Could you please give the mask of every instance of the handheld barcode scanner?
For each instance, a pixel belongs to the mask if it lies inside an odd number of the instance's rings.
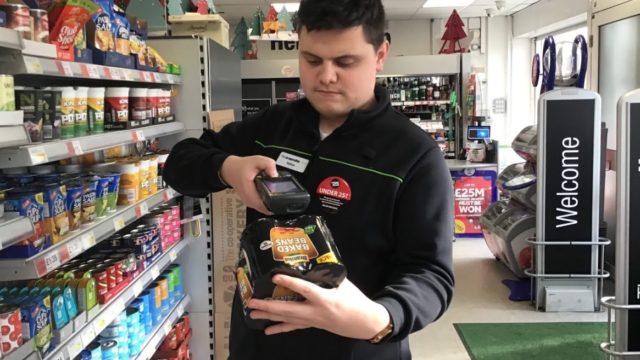
[[[263,202],[268,209],[276,215],[281,215],[298,214],[304,212],[308,207],[310,200],[310,195],[291,173],[284,171],[279,171],[277,177],[270,177],[263,173],[259,174],[254,181],[258,192]]]

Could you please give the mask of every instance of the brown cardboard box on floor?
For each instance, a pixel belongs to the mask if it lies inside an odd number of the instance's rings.
[[[229,339],[230,321],[231,315],[224,313],[215,313],[215,337],[214,358],[217,360],[227,360],[229,356]]]
[[[213,276],[214,280],[214,311],[217,313],[231,313],[231,306],[236,287],[235,272],[238,258],[240,238],[242,232],[246,225],[246,208],[234,191],[230,189],[213,194],[212,216],[213,232],[213,250],[214,254],[213,266],[214,272]]]
[[[235,270],[239,252],[240,236],[246,225],[246,208],[232,188],[212,194],[211,216],[213,231],[213,255],[214,307],[215,358],[226,360],[229,355],[229,333],[231,313],[231,306],[236,287]],[[221,110],[209,112],[210,127],[217,132],[225,125],[235,120],[233,110]]]

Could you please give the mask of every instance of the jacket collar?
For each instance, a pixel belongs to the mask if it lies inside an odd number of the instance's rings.
[[[391,105],[388,92],[382,86],[376,85],[374,89],[374,94],[376,99],[376,103],[373,108],[365,110],[352,110],[349,114],[345,123],[333,132],[343,134],[369,124],[391,109]],[[315,134],[319,134],[319,114],[306,98],[297,102],[296,107],[302,112],[304,121],[304,127]]]

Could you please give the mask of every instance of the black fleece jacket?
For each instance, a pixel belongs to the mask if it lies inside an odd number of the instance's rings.
[[[307,100],[278,104],[242,121],[230,124],[217,133],[208,130],[198,139],[185,139],[174,147],[166,163],[164,174],[167,183],[182,194],[200,197],[226,188],[217,175],[226,156],[264,155],[276,159],[283,154],[293,155],[310,161],[302,173],[287,169],[296,176],[313,197],[306,213],[324,216],[347,268],[349,279],[368,297],[384,306],[389,312],[394,325],[393,334],[377,346],[365,341],[346,338],[318,329],[310,329],[272,336],[246,328],[238,296],[234,300],[230,340],[231,360],[271,359],[392,360],[411,359],[407,335],[423,328],[441,316],[451,301],[454,284],[452,264],[453,214],[452,180],[442,155],[434,141],[404,116],[391,108],[388,95],[382,87],[375,87],[377,103],[373,109],[365,111],[353,110],[344,124],[322,141],[319,132],[319,115]],[[327,186],[333,182],[343,195],[325,197]],[[262,216],[250,209],[247,213],[247,224]]]

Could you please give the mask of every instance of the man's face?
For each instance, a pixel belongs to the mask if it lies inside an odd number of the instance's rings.
[[[373,91],[375,84],[377,72],[382,71],[385,59],[388,52],[388,46],[386,42],[376,50],[365,38],[362,26],[358,26],[342,30],[326,30],[309,32],[302,28],[299,35],[300,40],[299,47],[300,53],[299,64],[301,84],[307,98],[318,112],[324,117],[333,118],[347,116],[351,110],[361,108],[371,102],[374,95]]]

